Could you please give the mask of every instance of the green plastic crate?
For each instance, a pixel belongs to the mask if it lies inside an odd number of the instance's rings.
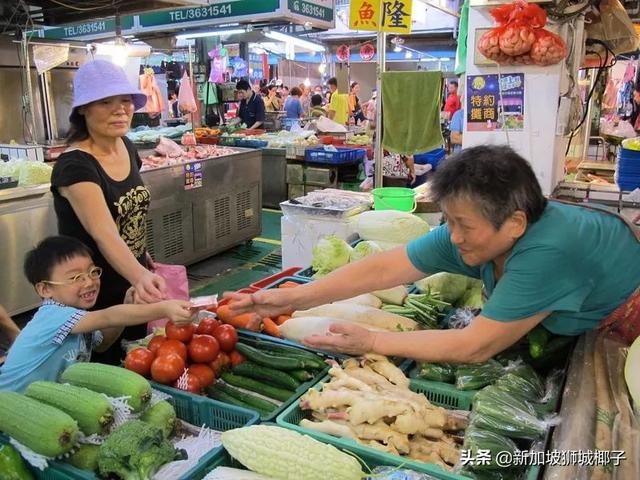
[[[300,421],[308,416],[300,409],[299,404],[291,404],[276,420],[278,425],[310,436],[320,441],[354,453],[359,456],[366,455],[375,457],[383,465],[398,466],[431,475],[442,480],[464,480],[470,478],[465,476],[449,472],[434,464],[429,464],[379,451],[362,445],[353,440],[336,437],[323,433],[304,428],[299,426]],[[456,402],[455,395],[451,392],[434,392],[432,403],[450,409],[470,410],[471,406],[470,401],[467,408],[461,408],[462,405],[467,401],[458,397],[457,404],[448,402]],[[526,480],[536,480],[541,472],[541,466],[532,466],[525,473]],[[424,393],[428,398],[432,393],[425,389],[425,387],[411,380],[410,389],[418,393]],[[328,375],[313,388],[320,389],[322,384],[329,380]],[[549,432],[544,442],[548,445],[550,437]]]
[[[153,388],[171,395],[178,418],[197,426],[204,425],[214,430],[223,431],[258,423],[259,419],[258,415],[253,411],[229,405],[201,396],[194,396],[166,386],[155,384]],[[51,466],[43,471],[32,469],[35,478],[39,480],[98,480],[98,476],[91,472],[76,468],[66,463],[54,461],[50,463]],[[205,476],[209,465],[219,457],[224,455],[224,448],[220,446],[213,449],[202,457],[196,466],[182,475],[178,480],[199,480]],[[0,441],[7,441],[6,437]]]

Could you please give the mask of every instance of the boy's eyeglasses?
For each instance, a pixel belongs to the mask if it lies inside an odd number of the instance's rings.
[[[94,280],[100,278],[103,272],[103,269],[99,267],[92,267],[88,272],[84,273],[80,273],[65,281],[42,281],[42,283],[53,285],[67,286],[70,285],[80,284],[85,282],[87,278]]]

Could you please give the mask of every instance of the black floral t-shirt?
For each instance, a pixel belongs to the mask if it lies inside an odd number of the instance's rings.
[[[139,156],[132,143],[124,136],[124,141],[130,158],[131,166],[129,175],[122,181],[113,180],[103,169],[96,158],[86,152],[79,150],[72,150],[61,155],[53,168],[51,183],[51,189],[54,196],[54,208],[57,216],[59,233],[79,239],[93,251],[95,264],[104,269],[98,300],[94,309],[100,309],[122,303],[129,283],[110,266],[100,251],[95,241],[82,225],[68,200],[61,196],[58,189],[83,182],[96,183],[101,189],[120,236],[141,264],[146,265],[145,257],[146,247],[146,218],[150,202],[150,193],[144,185],[139,170],[141,163]]]

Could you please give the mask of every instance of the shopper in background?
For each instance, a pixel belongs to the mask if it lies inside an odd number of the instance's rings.
[[[323,105],[325,100],[324,98],[323,91],[323,87],[320,85],[316,85],[313,90],[313,94],[320,95],[323,99]]]
[[[150,201],[150,195],[142,180],[139,170],[141,162],[136,149],[126,136],[134,112],[146,104],[147,97],[129,84],[124,70],[107,61],[96,60],[85,64],[77,71],[74,81],[74,100],[70,117],[69,149],[59,157],[53,169],[51,183],[59,234],[77,238],[95,253],[95,265],[103,270],[104,287],[100,291],[94,309],[101,309],[122,303],[129,286],[133,286],[139,299],[147,304],[164,299],[165,281],[148,269],[152,267],[146,244],[146,219]],[[117,364],[121,357],[120,342],[115,342],[97,361]],[[146,325],[125,328],[122,338],[137,339],[146,336]]]
[[[264,97],[265,109],[268,112],[275,112],[280,111],[281,105],[279,97],[277,95],[277,89],[275,85],[270,85],[265,88],[266,92]]]
[[[448,113],[448,118],[451,119],[454,113],[461,108],[461,103],[460,98],[457,92],[458,90],[458,82],[454,80],[449,82],[448,87],[448,95],[446,100],[445,105],[443,110]]]
[[[304,83],[301,83],[298,88],[301,90],[301,94],[300,99],[305,117],[309,113],[310,109],[310,103],[311,103],[310,99],[311,95],[309,87],[305,86]]]
[[[377,91],[373,89],[372,94],[370,99],[362,105],[362,111],[364,116],[366,120],[369,120],[369,122],[375,122],[376,112],[376,107]]]
[[[290,95],[287,99],[284,105],[284,109],[286,112],[286,119],[293,119],[297,120],[303,117],[304,113],[300,97],[302,94],[301,90],[297,87],[293,87],[290,92]]]
[[[348,95],[339,93],[337,88],[337,79],[333,77],[326,81],[331,94],[329,104],[327,108],[327,116],[333,121],[342,125],[346,125],[349,119],[348,100]]]
[[[463,134],[464,116],[464,109],[461,108],[454,113],[452,117],[449,125],[450,137],[450,142],[452,146],[452,153],[459,153],[462,149]]]
[[[169,116],[172,118],[180,118],[181,116],[179,110],[179,105],[177,93],[174,91],[170,91],[169,94]]]
[[[640,85],[635,85],[633,92],[633,107],[631,117],[629,118],[629,122],[633,127],[636,132],[640,132]]]
[[[323,100],[321,94],[315,94],[311,96],[311,100],[310,117],[317,118],[322,116],[326,116],[326,112],[322,106],[322,102]]]
[[[448,272],[481,279],[489,297],[481,311],[466,328],[393,333],[373,332],[355,324],[334,324],[326,336],[312,336],[304,340],[307,345],[323,350],[339,351],[354,355],[370,352],[431,362],[476,363],[484,362],[512,345],[540,324],[556,335],[577,336],[594,329],[607,330],[629,343],[640,335],[640,240],[640,234],[630,222],[607,210],[583,204],[566,204],[545,198],[530,164],[509,147],[485,145],[466,149],[439,165],[430,183],[430,197],[440,205],[448,221],[407,245],[354,262],[306,285],[286,291],[276,289],[247,294],[227,294],[233,314],[252,311],[263,317],[273,317],[285,312],[300,310],[403,284],[410,284],[432,273]]]
[[[360,86],[358,82],[355,81],[350,84],[350,92],[348,101],[349,103],[349,114],[351,118],[353,118],[355,124],[365,121],[365,117],[360,102],[358,95],[360,91]]]
[[[238,110],[238,118],[250,129],[256,129],[261,127],[265,120],[265,104],[261,96],[257,95],[253,90],[248,81],[244,80],[239,80],[236,85],[236,89],[238,93],[238,97],[241,101]]]

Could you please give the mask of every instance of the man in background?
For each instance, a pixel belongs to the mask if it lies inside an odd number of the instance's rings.
[[[461,102],[460,98],[458,94],[458,81],[454,80],[449,82],[448,87],[448,95],[446,100],[445,105],[443,110],[448,114],[448,118],[451,120],[455,112],[461,109]]]
[[[327,117],[337,123],[343,125],[347,124],[349,115],[348,100],[348,94],[340,94],[338,91],[338,85],[336,77],[332,77],[327,82],[328,87],[331,95],[327,109]]]

